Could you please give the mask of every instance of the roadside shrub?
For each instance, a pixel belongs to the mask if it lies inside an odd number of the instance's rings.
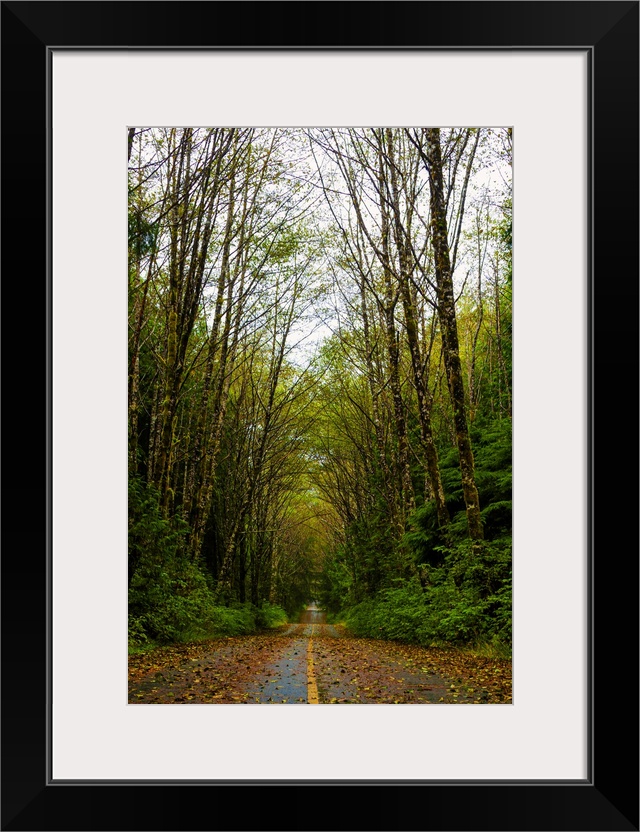
[[[240,604],[227,607],[214,605],[211,598],[210,604],[203,610],[202,617],[197,624],[189,626],[179,640],[195,640],[199,638],[208,637],[245,635],[255,632],[257,628],[256,621],[255,608],[248,604]]]
[[[259,628],[264,629],[274,629],[282,625],[287,623],[287,613],[282,607],[265,602],[258,608],[256,608],[256,623]]]
[[[474,547],[466,540],[443,552],[444,564],[442,568],[425,568],[422,572],[424,588],[416,578],[380,591],[374,596],[346,610],[342,617],[347,627],[358,636],[396,640],[428,646],[434,644],[472,645],[490,643],[509,652],[512,631],[511,588],[511,549],[509,540],[486,542]]]
[[[418,581],[409,581],[399,586],[379,591],[375,598],[366,600],[347,611],[344,622],[348,628],[358,635],[370,637],[414,642],[418,640],[418,629],[426,614],[426,599]]]
[[[150,642],[144,626],[144,622],[138,617],[130,615],[128,617],[128,640],[129,648],[141,648],[149,644]]]
[[[285,611],[280,607],[266,603],[259,608],[247,603],[237,603],[223,606],[215,599],[202,568],[184,554],[184,538],[189,528],[178,518],[167,519],[162,517],[158,504],[157,492],[151,487],[135,479],[130,483],[129,500],[129,645],[135,649],[153,643],[161,644],[225,636],[243,635],[279,626],[287,620]]]

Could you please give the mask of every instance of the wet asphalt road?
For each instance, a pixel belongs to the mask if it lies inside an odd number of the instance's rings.
[[[247,703],[260,704],[270,703],[293,704],[305,704],[314,703],[314,681],[315,671],[313,659],[313,638],[321,635],[336,638],[340,635],[334,626],[326,624],[326,613],[313,603],[301,614],[299,623],[291,625],[282,635],[288,638],[277,660],[269,665],[267,672],[270,677],[266,682],[258,681],[248,688]]]
[[[413,701],[426,704],[446,701],[451,703],[471,701],[471,697],[452,687],[451,680],[430,672],[425,668],[417,668],[393,655],[394,643],[374,642],[365,646],[359,643],[357,649],[353,651],[354,640],[346,638],[343,631],[326,622],[326,613],[313,603],[301,614],[299,624],[292,624],[282,633],[277,656],[266,668],[260,679],[247,686],[245,703],[250,704],[373,704]]]
[[[320,609],[314,604],[308,606],[306,610],[302,614],[300,618],[300,623],[307,624],[326,624],[326,612]]]
[[[221,639],[212,642],[174,648],[167,654],[159,653],[130,676],[128,701],[133,704],[392,704],[422,704],[507,703],[511,701],[511,663],[489,668],[480,661],[462,668],[458,654],[386,641],[350,637],[342,625],[335,626],[326,622],[326,613],[312,604],[301,614],[299,623],[291,624],[276,633]]]

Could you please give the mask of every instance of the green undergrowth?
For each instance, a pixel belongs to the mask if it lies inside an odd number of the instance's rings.
[[[287,622],[287,614],[281,607],[265,602],[258,606],[248,603],[221,604],[212,581],[200,564],[187,557],[184,542],[189,528],[175,517],[171,522],[161,515],[156,490],[134,479],[129,486],[129,555],[130,575],[128,599],[128,637],[130,651],[139,652],[152,646],[189,642],[225,636],[246,635],[275,628]]]
[[[398,599],[386,597],[382,599],[370,599],[333,616],[333,623],[343,623],[349,632],[355,636],[396,641],[427,647],[454,647],[473,654],[490,658],[510,659],[512,654],[511,642],[495,634],[487,635],[478,634],[466,639],[460,635],[461,625],[466,633],[468,626],[477,622],[479,612],[471,608],[462,608],[440,618],[425,602],[414,598],[413,602],[397,604]]]
[[[199,611],[201,617],[195,618],[188,616],[166,619],[162,615],[163,610],[150,610],[141,616],[129,615],[129,653],[139,653],[163,644],[195,642],[218,637],[248,635],[277,628],[287,623],[287,614],[280,606],[265,603],[259,607],[246,603],[226,607],[209,604]]]
[[[342,621],[354,635],[393,640],[424,646],[454,646],[498,658],[510,656],[512,636],[512,517],[511,422],[507,419],[476,424],[472,431],[475,465],[475,480],[479,492],[484,540],[470,540],[457,448],[452,446],[441,451],[439,462],[450,523],[442,530],[433,499],[419,504],[409,516],[403,539],[394,542],[388,533],[389,523],[382,504],[375,504],[348,526],[343,540],[326,557],[320,579],[319,600],[332,615],[328,621]]]
[[[489,655],[495,658],[510,657],[512,624],[510,551],[495,552],[498,547],[494,545],[489,568],[482,569],[475,558],[461,558],[458,550],[456,564],[447,563],[446,568],[429,570],[428,581],[424,586],[416,579],[398,582],[397,586],[380,590],[374,596],[344,610],[334,618],[341,620],[354,635],[393,640],[425,646],[456,646],[471,649],[477,654]],[[486,579],[489,570],[491,580]]]

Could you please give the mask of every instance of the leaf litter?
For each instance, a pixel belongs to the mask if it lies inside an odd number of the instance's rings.
[[[350,636],[340,625],[317,624],[313,637],[313,659],[320,704],[508,704],[512,702],[512,661],[481,656],[457,648],[427,647]],[[285,673],[295,676],[295,671],[282,671],[279,666],[292,639],[301,639],[306,633],[301,626],[290,626],[275,633],[225,638],[163,647],[129,657],[129,702],[133,704],[233,704],[265,702],[265,698],[255,697],[255,691],[286,679]],[[267,700],[273,703],[300,703],[303,699],[298,696]]]

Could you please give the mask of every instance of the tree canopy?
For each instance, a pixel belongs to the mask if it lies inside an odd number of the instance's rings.
[[[426,643],[492,640],[508,647],[511,637],[511,345],[512,135],[508,128],[140,128],[129,130],[129,368],[129,622],[132,641],[171,641],[207,633],[247,631],[314,598],[360,633]]]

